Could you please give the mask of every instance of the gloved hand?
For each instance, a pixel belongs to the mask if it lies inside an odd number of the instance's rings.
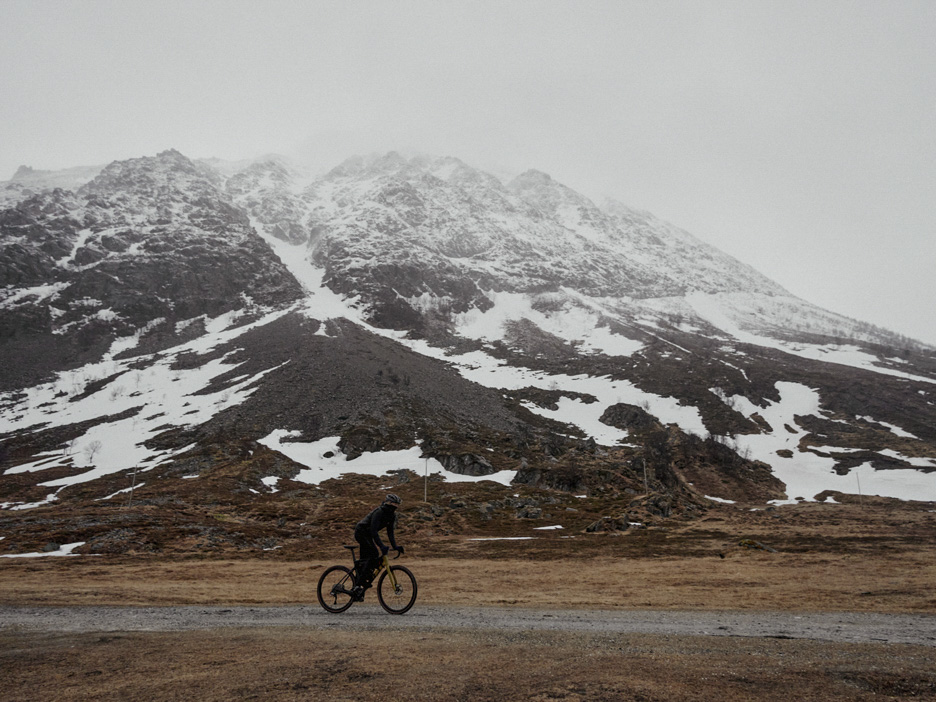
[[[404,547],[402,546],[398,546],[397,545],[396,550],[400,556],[404,554]]]
[[[387,555],[389,551],[390,550],[388,546],[382,544],[381,549],[382,555]]]

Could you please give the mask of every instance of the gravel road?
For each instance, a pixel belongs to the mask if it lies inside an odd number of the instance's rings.
[[[287,626],[342,629],[426,629],[551,631],[808,639],[853,643],[894,643],[936,646],[936,616],[917,614],[666,611],[536,610],[516,608],[416,607],[403,616],[389,615],[377,606],[363,604],[338,615],[328,614],[317,606],[223,607],[188,606],[158,607],[0,607],[0,628],[12,627],[45,632],[175,631],[229,627],[256,627]]]

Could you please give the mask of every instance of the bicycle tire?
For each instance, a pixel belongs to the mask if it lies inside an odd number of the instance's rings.
[[[417,585],[416,580],[412,573],[404,566],[390,566],[397,583],[397,591],[394,590],[386,570],[381,574],[377,584],[377,594],[379,602],[386,611],[392,614],[402,614],[408,611],[415,602],[417,594]]]
[[[336,565],[325,570],[318,581],[317,592],[318,601],[325,610],[331,613],[341,613],[348,609],[354,601],[348,590],[353,586],[353,577],[350,570],[346,566]],[[342,587],[345,591],[336,591],[337,587]]]

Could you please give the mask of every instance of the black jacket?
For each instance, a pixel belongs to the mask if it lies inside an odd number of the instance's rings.
[[[395,515],[396,510],[395,506],[388,504],[383,504],[371,512],[358,523],[355,528],[355,536],[366,535],[382,549],[384,545],[381,540],[378,532],[382,529],[386,528],[388,538],[393,549],[397,548],[394,535]]]

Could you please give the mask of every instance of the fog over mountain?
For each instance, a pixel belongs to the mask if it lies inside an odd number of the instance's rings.
[[[351,155],[414,148],[430,154],[453,155],[506,181],[534,167],[603,206],[606,196],[647,211],[752,266],[788,290],[821,306],[936,345],[936,286],[930,268],[936,257],[936,140],[933,135],[936,64],[931,60],[936,8],[927,0],[757,3],[723,0],[674,8],[643,2],[479,2],[457,5],[416,0],[402,4],[297,2],[151,3],[64,0],[51,12],[43,3],[9,0],[0,5],[0,23],[7,31],[0,59],[9,69],[0,74],[0,179],[10,179],[22,165],[46,172],[136,158],[174,148],[191,158],[218,157],[232,161],[266,153],[300,154],[320,174]]]

